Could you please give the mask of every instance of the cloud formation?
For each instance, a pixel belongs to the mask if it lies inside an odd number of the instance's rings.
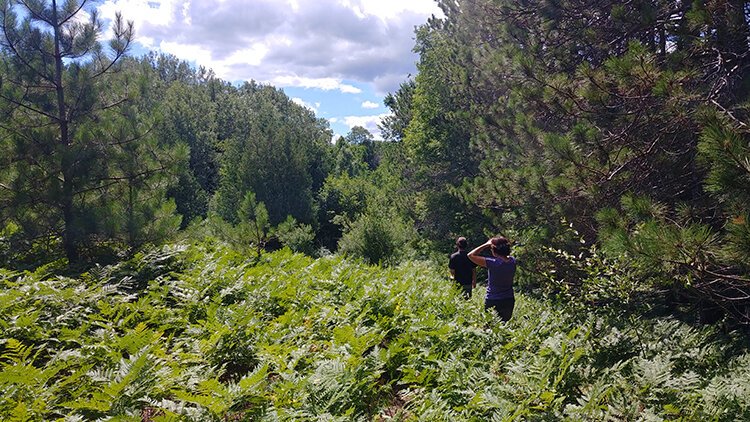
[[[318,102],[311,104],[298,97],[293,97],[291,101],[303,107],[305,107],[313,111],[313,112],[317,114],[319,110],[320,107],[320,103]]]
[[[363,116],[347,116],[343,118],[344,123],[351,129],[355,126],[359,126],[363,127],[369,131],[373,135],[375,139],[379,140],[383,139],[378,125],[384,117],[388,115],[388,113],[383,113],[383,114]]]
[[[415,26],[425,23],[430,15],[440,13],[434,0],[146,0],[107,0],[99,7],[102,17],[112,18],[119,10],[125,19],[134,21],[136,28],[136,40],[147,48],[160,50],[213,69],[221,78],[232,81],[253,79],[279,86],[311,87],[354,94],[360,91],[352,83],[370,83],[378,93],[392,92],[414,70],[416,57],[412,51]]]

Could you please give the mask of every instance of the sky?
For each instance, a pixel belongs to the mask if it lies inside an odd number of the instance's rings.
[[[193,64],[210,68],[222,79],[236,83],[251,79],[281,88],[294,101],[313,110],[317,116],[328,120],[335,137],[347,134],[354,125],[364,126],[379,138],[378,121],[389,112],[382,102],[386,94],[397,90],[400,83],[416,73],[417,56],[413,52],[415,26],[425,23],[431,15],[443,16],[435,0],[105,0],[98,5],[100,16],[110,23],[116,12],[135,23],[136,39],[131,54],[139,55],[149,51],[168,53]]]

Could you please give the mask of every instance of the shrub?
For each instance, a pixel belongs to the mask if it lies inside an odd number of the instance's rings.
[[[378,209],[371,209],[362,214],[355,222],[350,225],[339,242],[339,251],[344,254],[361,258],[372,264],[393,264],[399,262],[410,249],[409,246],[417,236],[411,227],[392,211],[387,211],[381,214]]]

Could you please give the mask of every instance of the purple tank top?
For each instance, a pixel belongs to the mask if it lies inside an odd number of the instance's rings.
[[[488,283],[486,299],[505,299],[514,297],[513,288],[513,280],[516,268],[516,260],[511,256],[507,262],[500,258],[490,257],[485,257],[486,264],[488,272]]]

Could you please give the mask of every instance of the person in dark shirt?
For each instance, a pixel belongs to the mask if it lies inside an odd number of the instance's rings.
[[[456,242],[457,251],[450,256],[448,267],[450,272],[451,277],[461,288],[466,299],[470,298],[472,293],[472,289],[476,287],[476,264],[470,261],[467,255],[467,240],[463,237],[459,237]]]
[[[513,286],[513,281],[516,269],[516,260],[510,256],[510,242],[504,237],[495,237],[468,253],[468,257],[473,263],[488,269],[488,283],[485,301],[485,309],[493,308],[504,322],[511,318],[515,304]],[[490,248],[492,255],[487,257],[480,255],[485,248]]]

